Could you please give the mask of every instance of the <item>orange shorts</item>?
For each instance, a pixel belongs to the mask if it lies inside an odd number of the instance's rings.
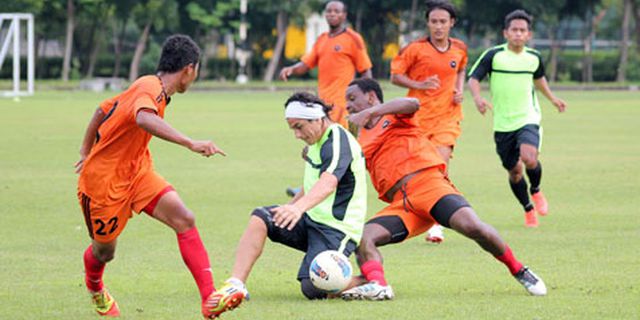
[[[437,147],[455,147],[457,139],[461,133],[460,121],[454,120],[441,121],[437,120],[432,120],[424,121],[424,120],[420,122],[420,126],[428,140],[432,142]]]
[[[454,194],[462,195],[449,180],[439,167],[431,167],[417,174],[408,181],[401,189],[397,191],[392,202],[369,220],[370,221],[376,218],[386,216],[397,216],[402,220],[408,232],[406,239],[416,236],[428,230],[435,222],[434,218],[431,216],[430,211],[439,200],[445,196]]]
[[[153,171],[149,171],[136,181],[129,195],[118,201],[106,204],[100,199],[92,199],[82,192],[78,191],[78,199],[84,215],[85,221],[90,237],[94,240],[101,243],[107,243],[116,239],[122,231],[128,221],[132,216],[132,211],[139,213],[144,211],[152,215],[152,211],[160,197],[167,192],[174,190],[172,186],[162,177]]]

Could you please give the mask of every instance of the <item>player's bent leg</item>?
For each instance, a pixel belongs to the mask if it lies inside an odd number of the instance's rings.
[[[498,260],[505,264],[511,273],[516,279],[531,295],[546,295],[547,290],[545,285],[541,278],[536,275],[520,262],[516,259],[508,245],[503,241],[496,230],[491,226],[481,221],[470,207],[460,208],[451,218],[450,223],[452,228],[479,244],[484,250],[492,254]]]
[[[117,240],[106,243],[101,243],[94,240],[85,252],[84,256],[85,274],[85,281],[88,290],[91,296],[92,302],[97,313],[102,316],[117,317],[120,315],[118,304],[103,285],[102,277],[106,263],[112,260],[114,256]]]
[[[176,191],[172,190],[167,192],[161,192],[157,201],[153,200],[154,206],[144,208],[152,217],[162,222],[173,229],[176,233],[180,252],[184,262],[192,275],[197,286],[201,297],[203,315],[208,318],[209,314],[206,311],[210,296],[215,290],[211,266],[208,254],[195,225],[195,219],[194,215],[185,205]]]
[[[503,253],[505,249],[505,243],[500,237],[495,229],[489,225],[481,221],[471,207],[461,207],[451,217],[449,221],[451,228],[463,235],[473,240],[481,246],[486,251],[495,256]]]
[[[258,208],[253,212],[248,225],[245,231],[241,237],[236,252],[236,257],[232,273],[232,276],[245,283],[253,266],[262,253],[266,240],[268,231],[267,226],[263,219],[259,216],[260,212],[263,208]]]
[[[362,273],[367,282],[342,292],[341,297],[345,300],[365,300],[376,301],[389,300],[394,298],[394,294],[392,288],[388,285],[384,276],[384,270],[382,264],[382,256],[377,247],[404,240],[408,234],[407,230],[400,218],[396,216],[381,216],[370,220],[365,226],[361,242],[356,252],[356,256]]]
[[[313,284],[309,278],[304,278],[300,280],[301,290],[303,294],[307,299],[312,300],[327,299],[329,295],[325,292],[316,288]]]

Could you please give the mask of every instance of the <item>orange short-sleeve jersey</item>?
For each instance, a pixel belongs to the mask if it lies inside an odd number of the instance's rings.
[[[385,194],[404,176],[422,169],[433,167],[440,167],[444,170],[446,166],[435,147],[428,140],[423,138],[420,130],[414,123],[413,115],[406,116],[386,115],[371,129],[360,129],[358,140],[361,145],[366,161],[366,165],[371,177],[372,182],[381,200],[388,202],[392,199],[386,199]]]
[[[413,80],[418,81],[426,80],[430,76],[437,75],[440,81],[440,88],[433,90],[422,90],[410,89],[407,95],[419,99],[421,106],[416,115],[420,122],[424,119],[447,118],[457,121],[462,120],[462,110],[460,104],[455,104],[453,100],[453,94],[458,73],[463,72],[467,64],[467,48],[463,41],[451,38],[449,48],[443,52],[436,49],[426,37],[411,43],[400,51],[398,55],[391,61],[391,74],[399,74],[404,75]]]
[[[318,89],[319,97],[329,104],[337,108],[346,110],[346,101],[345,96],[348,85],[354,78],[356,71],[361,73],[371,68],[372,64],[367,52],[366,46],[362,37],[356,32],[348,28],[345,31],[335,36],[331,36],[327,33],[320,34],[311,51],[300,59],[307,67],[312,68],[318,67]]]
[[[96,141],[84,163],[79,179],[78,186],[79,191],[87,195],[95,202],[105,205],[120,201],[127,196],[136,179],[152,169],[152,162],[148,144],[152,136],[137,125],[136,120],[136,113],[142,109],[150,109],[163,118],[168,99],[159,78],[155,76],[144,76],[135,81],[128,89],[117,96],[106,100],[100,104],[100,108],[104,111],[105,115],[98,129]]]

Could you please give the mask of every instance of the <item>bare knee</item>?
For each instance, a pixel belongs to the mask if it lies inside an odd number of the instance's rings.
[[[509,170],[509,180],[513,182],[515,182],[520,181],[523,177],[523,170],[521,162],[518,162],[515,167]]]
[[[96,246],[94,244],[92,251],[95,258],[99,261],[103,263],[107,263],[113,260],[115,255],[115,248],[110,247],[106,247]]]

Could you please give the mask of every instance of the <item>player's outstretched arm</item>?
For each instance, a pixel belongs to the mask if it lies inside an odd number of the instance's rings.
[[[479,80],[475,78],[471,77],[468,82],[469,89],[473,97],[474,102],[479,112],[483,115],[486,113],[487,109],[492,109],[493,107],[488,101],[481,96],[481,88]]]
[[[288,81],[288,78],[292,75],[300,75],[304,74],[310,70],[308,66],[304,63],[300,61],[300,62],[297,63],[291,66],[286,67],[282,69],[279,75],[280,79],[285,80],[283,81]]]
[[[545,97],[557,108],[559,112],[564,112],[567,106],[565,102],[554,95],[549,87],[545,76],[534,80],[535,87],[542,92]]]
[[[99,126],[105,115],[101,108],[99,106],[94,113],[87,127],[79,153],[81,158],[75,163],[76,173],[79,173],[82,169],[84,161],[88,155],[93,146],[95,142]]]
[[[274,214],[274,221],[276,226],[290,230],[295,226],[302,216],[304,212],[316,206],[336,190],[338,184],[338,180],[336,176],[327,172],[323,172],[320,177],[320,178],[309,191],[309,192],[297,200],[296,202],[277,207],[271,210]]]
[[[191,139],[178,131],[172,127],[165,121],[152,111],[149,109],[141,109],[136,116],[136,121],[137,125],[152,135],[167,141],[175,143],[185,147],[192,151],[208,157],[212,155],[219,154],[226,156],[225,152],[217,147],[212,141],[204,140],[200,141]]]
[[[438,89],[440,86],[440,81],[438,75],[433,75],[428,77],[424,80],[420,81],[412,80],[407,76],[403,74],[392,74],[390,79],[392,83],[398,86],[410,89],[421,90],[429,90]]]

